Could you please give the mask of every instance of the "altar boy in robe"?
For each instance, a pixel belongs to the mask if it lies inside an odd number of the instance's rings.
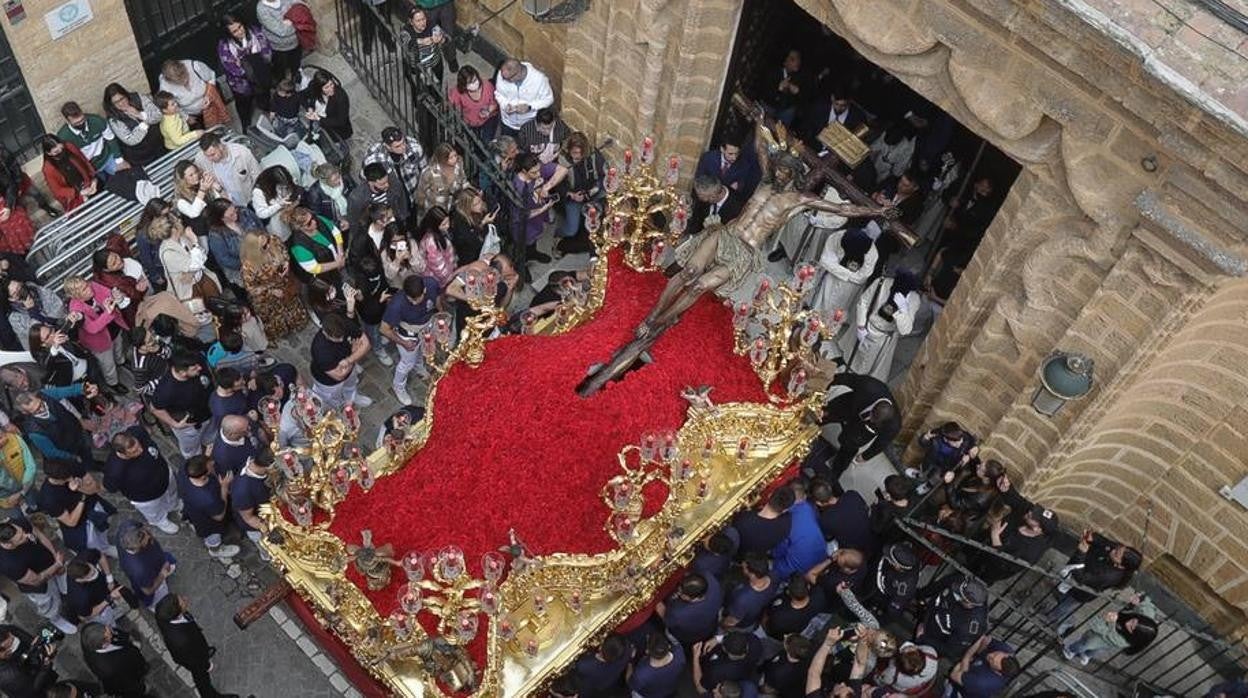
[[[863,289],[859,296],[852,318],[852,331],[843,332],[839,341],[843,361],[850,372],[874,377],[887,383],[898,340],[913,331],[915,318],[921,301],[917,276],[911,270],[897,270],[895,277],[880,277]]]

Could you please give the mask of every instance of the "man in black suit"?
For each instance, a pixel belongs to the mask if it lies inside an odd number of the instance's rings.
[[[852,462],[863,462],[882,452],[900,432],[901,417],[894,398],[886,383],[870,376],[843,372],[837,374],[831,386],[844,386],[851,390],[835,396],[826,404],[820,424],[824,426],[835,423],[841,426],[836,453],[829,458],[832,447],[822,436],[817,437],[803,466],[835,483]]]
[[[33,639],[30,634],[18,627],[11,625],[0,625],[0,692],[11,698],[43,698],[46,692],[57,680],[57,674],[53,666],[56,646],[49,646],[42,652],[24,661],[23,657],[32,647]]]
[[[84,625],[80,632],[83,657],[86,664],[100,681],[105,692],[123,698],[147,698],[151,695],[147,691],[145,678],[150,666],[140,651],[126,633],[92,621]]]
[[[805,109],[799,125],[799,135],[817,153],[827,149],[818,139],[820,132],[835,120],[851,132],[866,122],[866,115],[860,107],[853,103],[847,93],[835,94],[830,92],[812,101]]]
[[[736,191],[722,184],[717,177],[710,175],[701,175],[695,178],[694,189],[697,200],[708,207],[706,215],[694,221],[689,234],[695,234],[712,223],[727,224],[740,215],[747,200]]]
[[[709,150],[700,157],[695,173],[695,178],[702,175],[714,176],[724,185],[735,191],[738,195],[746,199],[751,196],[761,179],[762,173],[756,156],[752,149],[743,148],[743,139],[739,137],[729,137],[717,148]]]
[[[201,629],[188,610],[188,600],[181,595],[169,594],[157,604],[155,612],[160,632],[173,660],[191,673],[197,690],[201,698],[238,698],[237,694],[223,694],[218,692],[213,685],[209,674],[212,667],[211,659],[216,649],[209,645]]]

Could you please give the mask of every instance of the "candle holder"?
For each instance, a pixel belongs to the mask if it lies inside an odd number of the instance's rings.
[[[767,277],[762,278],[751,303],[737,305],[733,311],[733,324],[735,339],[735,353],[748,356],[752,366],[769,393],[769,397],[774,403],[785,399],[771,393],[770,388],[780,375],[789,375],[787,397],[796,400],[805,388],[806,368],[815,364],[815,348],[819,341],[833,337],[839,327],[839,322],[828,323],[818,311],[804,307],[805,297],[812,288],[815,271],[810,265],[804,264],[795,269],[793,280],[777,283]],[[798,368],[804,372],[801,381],[794,377]]]
[[[613,166],[608,168],[605,184],[607,195],[607,210],[611,212],[604,235],[600,238],[600,248],[624,247],[626,263],[636,271],[652,271],[658,269],[666,253],[677,241],[687,226],[687,211],[676,188],[679,178],[679,156],[672,155],[665,161],[663,173],[656,172],[656,155],[654,138],[646,136],[641,143],[639,162],[634,163],[634,152],[631,148],[624,151],[622,171]]]

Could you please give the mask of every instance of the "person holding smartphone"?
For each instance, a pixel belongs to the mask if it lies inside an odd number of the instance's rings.
[[[517,261],[517,266],[523,268],[530,262],[549,263],[551,258],[537,250],[537,240],[541,237],[547,218],[547,212],[559,201],[552,193],[567,177],[568,169],[562,165],[555,162],[542,164],[534,153],[521,153],[516,158],[513,186],[518,194],[519,204],[512,204],[511,230]]]

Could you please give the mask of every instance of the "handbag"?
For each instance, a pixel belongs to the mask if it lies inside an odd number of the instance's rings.
[[[214,298],[220,295],[221,291],[217,284],[209,274],[205,273],[192,285],[192,297],[202,299]]]
[[[229,110],[225,103],[224,99],[215,82],[207,82],[205,89],[205,105],[202,115],[203,123],[205,128],[210,128],[214,126],[229,124],[232,120]]]

